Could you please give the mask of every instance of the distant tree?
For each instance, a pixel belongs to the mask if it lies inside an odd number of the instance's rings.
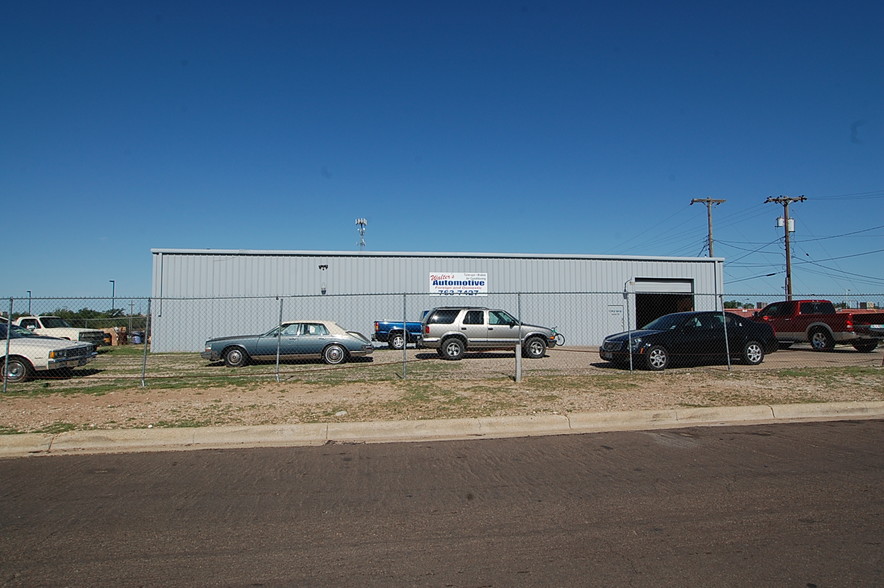
[[[731,301],[725,301],[724,304],[724,308],[728,308],[735,309],[744,308],[744,304],[738,301],[734,300],[729,300]]]

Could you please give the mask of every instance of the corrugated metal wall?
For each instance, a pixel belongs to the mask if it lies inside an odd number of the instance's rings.
[[[623,292],[626,282],[638,278],[680,280],[696,293],[713,295],[722,292],[721,259],[613,256],[500,255],[464,253],[407,253],[191,250],[155,249],[153,253],[153,351],[198,351],[207,337],[263,332],[279,320],[280,303],[277,297],[301,297],[283,301],[284,318],[328,318],[370,336],[374,319],[417,319],[423,309],[450,304],[469,304],[504,308],[526,321],[558,327],[568,336],[568,345],[596,345],[612,330],[617,307],[624,308]],[[441,297],[428,295],[430,272],[475,272],[488,274],[489,297]],[[697,296],[696,308],[714,308],[715,296]],[[573,293],[598,293],[580,297]],[[527,293],[520,298],[509,293]]]

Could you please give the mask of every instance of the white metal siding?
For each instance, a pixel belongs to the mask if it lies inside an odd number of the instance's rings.
[[[198,351],[207,337],[265,331],[279,319],[279,297],[309,296],[284,303],[284,308],[299,313],[282,318],[325,318],[342,321],[342,325],[370,336],[374,319],[402,319],[404,293],[408,293],[406,319],[416,320],[422,310],[438,305],[464,303],[464,298],[433,297],[428,294],[429,272],[480,272],[489,274],[489,297],[468,298],[470,304],[502,307],[516,314],[522,304],[523,321],[560,327],[571,345],[595,345],[610,332],[612,321],[619,321],[618,307],[635,317],[634,308],[625,309],[623,291],[668,291],[663,283],[639,282],[635,279],[674,280],[672,292],[684,292],[691,283],[693,292],[712,295],[722,292],[721,259],[618,256],[499,255],[470,253],[407,253],[191,250],[155,249],[153,253],[153,351]],[[697,308],[714,308],[714,296],[697,298]],[[557,293],[606,293],[592,296],[552,294]],[[530,293],[526,298],[508,294],[518,292]],[[361,294],[357,302],[344,294]],[[204,301],[175,301],[202,297]],[[262,324],[254,325],[256,312]],[[248,305],[248,315],[241,310]]]

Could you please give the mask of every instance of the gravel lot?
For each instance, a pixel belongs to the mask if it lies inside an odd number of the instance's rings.
[[[402,379],[402,352],[379,349],[369,361],[350,363],[333,368],[317,363],[284,365],[277,383],[274,365],[261,365],[235,370],[186,356],[192,364],[181,367],[179,355],[165,368],[153,356],[146,387],[140,387],[139,371],[130,366],[125,380],[107,375],[118,367],[111,352],[66,381],[37,381],[9,387],[9,393],[0,399],[0,433],[51,432],[79,429],[102,429],[422,419],[615,411],[641,409],[844,401],[884,401],[884,370],[881,351],[860,354],[849,347],[821,354],[797,347],[769,355],[761,366],[717,365],[673,369],[660,373],[614,369],[599,359],[596,349],[564,347],[550,350],[543,360],[522,360],[522,382],[515,382],[515,363],[513,353],[468,354],[461,362],[448,362],[425,350],[409,350],[406,377]],[[128,357],[137,365],[139,357],[131,353]]]

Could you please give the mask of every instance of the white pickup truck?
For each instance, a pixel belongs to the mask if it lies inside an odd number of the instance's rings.
[[[9,326],[5,319],[0,325],[0,371],[5,367],[5,376],[8,382],[24,382],[31,378],[35,372],[77,367],[85,365],[97,355],[92,344],[85,342],[75,342],[36,335],[29,330],[15,325]]]
[[[63,318],[56,316],[25,316],[14,320],[13,324],[23,327],[38,335],[91,343],[96,348],[103,344],[105,335],[101,330],[74,327]]]

